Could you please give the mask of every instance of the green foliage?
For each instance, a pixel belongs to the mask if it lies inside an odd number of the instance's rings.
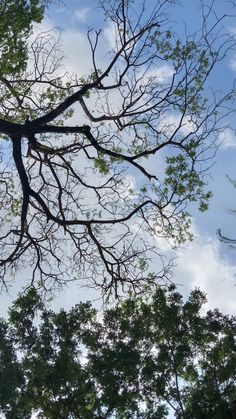
[[[18,408],[21,403],[21,398],[20,391],[24,386],[24,377],[22,369],[19,362],[18,363],[14,345],[14,337],[8,333],[8,325],[2,319],[0,322],[0,401],[1,411],[5,413],[7,417],[11,418],[18,417]],[[27,413],[28,409],[26,405],[23,409],[24,413]]]
[[[111,169],[112,164],[117,163],[115,164],[121,163],[123,162],[122,158],[119,158],[111,156],[107,156],[100,152],[99,152],[97,157],[94,160],[94,166],[98,171],[100,173],[105,175],[109,173]],[[122,153],[122,148],[120,147],[113,147],[112,151],[116,153]]]
[[[218,310],[210,311],[205,315],[200,314],[206,299],[205,295],[198,289],[193,290],[186,302],[173,285],[167,289],[159,288],[152,294],[137,298],[131,296],[111,309],[105,311],[102,322],[96,319],[96,312],[89,303],[78,305],[68,312],[61,310],[58,314],[48,310],[35,291],[31,290],[16,301],[11,309],[8,323],[2,320],[0,329],[1,337],[0,366],[7,390],[0,387],[0,408],[7,418],[20,417],[29,417],[30,412],[37,411],[39,417],[55,418],[59,417],[103,418],[107,417],[126,418],[166,418],[171,405],[177,418],[200,419],[207,416],[213,419],[228,418],[235,418],[236,389],[235,384],[236,366],[235,347],[236,318],[221,314]]]
[[[194,170],[190,171],[189,169],[190,163],[188,160],[188,156],[182,154],[179,154],[166,158],[166,177],[164,183],[166,186],[165,192],[168,193],[169,189],[175,193],[179,198],[184,198],[188,197],[189,201],[199,201],[199,210],[203,211],[207,210],[208,206],[208,202],[212,195],[211,191],[204,192],[205,183],[202,178],[201,174]],[[191,153],[191,159],[195,152],[195,147],[192,143],[188,148],[188,153]]]
[[[32,29],[33,22],[41,22],[47,1],[43,0],[7,0],[9,1],[1,0],[0,3],[0,13],[1,17],[0,26],[0,77],[10,75],[15,75],[25,69],[27,58],[27,45],[26,41]]]
[[[148,261],[160,259],[163,264],[162,251],[153,241],[153,236],[162,237],[174,245],[182,243],[191,238],[188,203],[196,202],[202,212],[206,210],[211,193],[205,190],[205,174],[209,160],[215,153],[215,141],[224,113],[232,113],[223,104],[225,99],[233,98],[234,91],[223,97],[218,91],[208,103],[209,90],[203,88],[210,72],[235,46],[234,38],[224,33],[223,16],[212,25],[215,15],[213,8],[202,10],[201,27],[192,34],[187,30],[178,35],[168,26],[172,21],[171,15],[166,15],[166,6],[177,2],[167,0],[151,6],[147,0],[136,6],[133,0],[113,2],[104,0],[101,5],[105,17],[113,27],[114,42],[108,43],[100,30],[88,31],[87,36],[92,68],[87,68],[86,75],[72,74],[62,66],[63,56],[59,30],[33,33],[34,23],[42,20],[48,0],[0,1],[0,82],[1,86],[0,107],[0,134],[10,142],[7,151],[2,146],[1,218],[5,221],[1,235],[0,246],[1,254],[0,275],[4,284],[27,266],[30,270],[31,282],[48,289],[77,275],[80,279],[85,274],[108,297],[130,290],[142,291],[150,273]],[[166,262],[159,276],[165,280],[170,268]],[[31,334],[36,333],[32,326]],[[8,171],[8,159],[11,166]]]
[[[33,24],[42,22],[46,6],[52,1],[48,0],[32,0],[0,1],[0,12],[1,16],[0,29],[0,72],[1,94],[0,100],[1,110],[0,117],[7,120],[24,124],[26,119],[33,119],[37,117],[40,110],[45,112],[53,109],[57,103],[62,102],[68,95],[72,93],[69,82],[62,83],[61,77],[54,77],[51,85],[49,84],[45,89],[35,92],[34,86],[34,82],[28,82],[27,77],[31,79],[32,74],[28,64],[34,60],[38,61],[35,65],[35,82],[41,80],[43,72],[42,64],[43,56],[48,55],[51,47],[51,69],[60,65],[61,60],[57,44],[58,40],[54,39],[52,32],[39,34],[37,38],[33,37],[30,41],[30,36],[33,32]],[[73,112],[73,107],[65,112],[61,116],[56,122],[57,125],[61,125],[63,120],[72,116]]]
[[[97,158],[94,159],[94,166],[98,171],[100,173],[105,175],[109,173],[110,167],[109,163],[105,157],[101,154],[99,154]]]

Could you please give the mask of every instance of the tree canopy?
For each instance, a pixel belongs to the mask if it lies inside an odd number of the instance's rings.
[[[221,106],[234,95],[234,89],[221,97],[216,93],[209,97],[206,87],[210,73],[234,46],[234,36],[224,32],[223,17],[218,17],[210,6],[202,6],[202,26],[198,32],[178,35],[171,26],[168,17],[176,2],[167,0],[155,0],[152,11],[145,0],[136,8],[134,1],[101,1],[101,9],[112,32],[111,46],[103,54],[103,60],[97,58],[100,45],[106,46],[102,31],[94,30],[87,33],[92,65],[85,75],[64,73],[60,43],[56,32],[32,33],[33,23],[42,20],[46,1],[1,1],[0,51],[1,55],[0,74],[0,118],[1,150],[0,277],[3,285],[7,285],[9,279],[27,268],[27,279],[47,289],[65,282],[68,277],[84,278],[109,296],[127,288],[140,291],[145,283],[155,282],[167,276],[166,266],[161,267],[158,275],[151,274],[148,263],[156,255],[162,261],[157,239],[162,237],[177,245],[189,238],[189,216],[187,210],[188,203],[196,202],[200,210],[206,210],[210,193],[205,186],[205,164],[215,151],[215,143],[222,119]],[[160,71],[164,63],[168,74],[164,78]],[[10,21],[8,36],[4,36]]]
[[[33,411],[40,418],[121,418],[151,418],[159,419],[168,417],[168,411],[174,413],[176,418],[210,419],[236,418],[236,344],[235,340],[236,326],[236,318],[224,315],[216,309],[202,314],[203,307],[207,297],[198,289],[194,289],[186,301],[172,285],[169,289],[160,288],[144,297],[131,296],[111,309],[105,311],[102,319],[98,320],[96,310],[88,303],[80,303],[68,312],[62,310],[56,313],[46,307],[38,293],[32,288],[23,296],[19,297],[10,309],[8,321],[0,320],[0,411],[8,418],[30,418]]]

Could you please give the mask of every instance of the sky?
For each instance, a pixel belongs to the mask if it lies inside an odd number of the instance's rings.
[[[207,176],[207,182],[213,194],[208,211],[204,213],[199,212],[195,207],[191,207],[193,241],[184,245],[177,251],[173,279],[183,294],[187,295],[191,289],[197,286],[207,293],[209,308],[218,307],[222,312],[236,314],[236,249],[229,248],[226,244],[220,243],[216,234],[217,229],[221,228],[223,234],[232,238],[236,237],[236,218],[230,213],[229,209],[236,209],[236,190],[229,181],[227,175],[232,179],[236,178],[235,162],[236,154],[236,143],[234,115],[228,121],[232,128],[224,131],[218,140],[221,144]],[[111,39],[111,30],[104,21],[95,0],[68,0],[64,3],[54,4],[48,11],[46,17],[42,23],[41,28],[45,30],[52,28],[62,28],[62,47],[65,55],[64,64],[65,69],[83,76],[91,67],[91,62],[86,31],[93,28],[98,29],[102,28],[108,43]],[[75,282],[67,286],[59,295],[55,296],[53,307],[57,309],[63,307],[68,309],[79,301],[88,299],[95,300],[99,299],[99,295],[91,289],[79,287],[79,283]],[[216,90],[225,91],[231,87],[236,74],[236,53],[232,53],[220,65],[210,79],[209,86]],[[178,30],[183,31],[183,21],[192,30],[198,26],[198,0],[182,0],[180,6],[176,7],[172,25]],[[215,0],[215,8],[218,14],[225,13],[227,8],[229,13],[236,13],[230,1]],[[0,314],[5,314],[7,305],[15,295],[15,289],[11,289],[9,295],[2,295]],[[228,21],[227,31],[236,34],[236,19],[231,17]],[[101,299],[93,303],[101,306]],[[104,59],[100,51],[100,61]],[[152,0],[148,4],[152,5]]]
[[[216,235],[216,229],[221,228],[223,234],[236,238],[236,219],[229,213],[229,209],[236,207],[236,191],[228,180],[227,175],[232,179],[236,178],[235,164],[236,150],[236,138],[234,130],[228,130],[218,139],[222,144],[212,162],[213,165],[209,171],[207,180],[213,195],[207,212],[201,214],[195,207],[191,208],[192,222],[192,229],[194,233],[194,240],[181,248],[178,252],[174,274],[173,281],[179,284],[180,291],[185,294],[197,285],[207,293],[210,307],[217,307],[226,312],[236,313],[236,250],[229,249],[227,245],[220,243]],[[62,36],[67,63],[75,71],[86,72],[89,64],[88,44],[86,37],[86,30],[93,28],[98,29],[102,27],[105,32],[110,33],[105,25],[95,0],[83,1],[70,0],[59,8],[53,14],[49,14],[48,24],[62,27],[64,31]],[[184,21],[191,32],[200,25],[195,16],[199,15],[199,2],[195,0],[182,0],[179,6],[174,9],[175,13],[172,17],[174,27],[182,31]],[[236,54],[231,54],[220,66],[210,78],[212,89],[226,91],[231,87],[236,74]],[[214,7],[219,15],[226,13],[232,14],[236,12],[232,7],[232,3],[226,1],[216,0]],[[75,303],[78,294],[75,292],[72,299],[69,288],[58,297],[58,305],[63,304],[69,305],[73,299]],[[236,32],[236,21],[233,16],[228,22],[227,31]],[[236,129],[233,117],[230,122],[232,129]],[[146,3],[152,5],[152,0]]]

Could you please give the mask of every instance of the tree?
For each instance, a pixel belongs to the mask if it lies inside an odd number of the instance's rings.
[[[5,330],[1,337],[1,345],[7,348],[9,354],[7,363],[4,350],[0,352],[0,375],[8,377],[8,392],[2,393],[0,399],[0,407],[6,418],[29,417],[32,412],[38,412],[38,417],[57,418],[138,418],[167,418],[169,409],[179,418],[201,419],[209,417],[213,419],[235,418],[236,404],[236,371],[235,344],[236,318],[224,315],[216,309],[201,315],[203,305],[206,301],[205,295],[198,289],[193,290],[186,302],[173,285],[170,289],[159,288],[144,298],[131,296],[111,309],[105,311],[102,321],[96,320],[96,312],[89,303],[79,304],[68,312],[62,311],[56,313],[48,309],[42,302],[41,298],[33,288],[18,299],[11,308],[8,322],[1,320],[1,330]]]
[[[64,282],[67,274],[86,279],[108,296],[130,288],[139,292],[147,282],[151,283],[167,276],[166,266],[161,267],[158,275],[151,274],[148,265],[155,255],[162,257],[155,238],[162,237],[176,244],[189,238],[189,217],[186,207],[189,202],[197,202],[201,211],[205,210],[210,194],[205,187],[203,162],[208,160],[215,151],[214,145],[222,119],[221,105],[234,95],[234,89],[223,97],[209,96],[205,86],[214,66],[224,58],[234,45],[234,38],[222,29],[223,17],[217,17],[212,8],[202,5],[203,18],[201,30],[185,37],[175,34],[168,20],[169,9],[176,2],[167,0],[157,0],[151,11],[145,0],[137,11],[132,0],[103,1],[101,5],[104,15],[114,34],[113,45],[101,64],[96,56],[103,38],[102,31],[88,31],[88,40],[93,68],[85,76],[64,74],[59,41],[52,32],[32,35],[32,22],[42,18],[45,2],[2,2],[4,25],[8,24],[9,15],[13,15],[13,36],[5,37],[4,26],[0,33],[2,58],[0,111],[1,155],[1,191],[0,273],[2,283],[7,286],[8,280],[27,266],[29,281],[49,289]],[[170,75],[163,79],[160,72],[164,63]],[[153,170],[147,163],[147,159],[157,155]],[[130,176],[136,176],[136,184],[132,188]]]
[[[27,45],[26,41],[32,32],[32,26],[33,22],[41,22],[45,10],[45,6],[50,2],[47,0],[30,0],[26,1],[22,0],[9,0],[7,1],[1,0],[0,5],[1,18],[0,39],[0,46],[1,62],[0,66],[1,86],[6,96],[6,86],[13,96],[13,97],[17,98],[17,91],[14,97],[14,90],[8,82],[6,77],[12,77],[17,76],[26,69],[27,53]],[[7,99],[5,97],[1,99],[2,107]],[[10,96],[7,97],[10,103]],[[7,113],[6,108],[4,113]]]

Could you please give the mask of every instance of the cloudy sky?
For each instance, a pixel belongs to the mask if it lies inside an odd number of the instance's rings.
[[[236,251],[225,244],[220,243],[216,235],[216,229],[221,228],[223,234],[236,239],[236,216],[230,215],[229,208],[236,208],[236,191],[226,176],[236,180],[235,160],[236,156],[235,114],[228,121],[232,128],[227,129],[220,135],[218,140],[221,145],[215,157],[207,178],[209,186],[214,195],[211,200],[209,209],[205,214],[198,212],[195,208],[191,208],[192,220],[193,242],[185,245],[178,251],[173,281],[179,284],[180,293],[186,294],[197,285],[208,294],[209,307],[218,307],[227,313],[236,313]],[[62,36],[63,48],[65,56],[64,65],[67,70],[82,76],[92,68],[86,31],[93,28],[98,29],[102,28],[107,46],[112,42],[112,28],[105,23],[95,0],[69,0],[64,4],[54,5],[49,11],[42,25],[43,30],[57,27],[63,29]],[[213,89],[225,91],[231,87],[236,74],[236,56],[232,53],[222,63],[210,80]],[[182,30],[184,20],[189,28],[197,27],[199,13],[198,0],[181,0],[182,6],[176,7],[172,25]],[[53,305],[57,308],[63,306],[68,308],[82,299],[95,299],[99,296],[92,290],[79,288],[78,283],[70,284],[55,300]],[[219,14],[227,12],[225,7],[227,3],[228,13],[235,13],[231,2],[215,0],[215,8]],[[9,295],[2,296],[1,313],[5,312],[7,304],[15,293],[12,288]],[[232,33],[236,32],[236,24],[233,19],[229,19],[226,30]],[[168,77],[169,67],[164,65],[158,70],[161,77]],[[104,45],[99,51],[99,58],[101,62],[107,58],[101,55],[104,49]]]

